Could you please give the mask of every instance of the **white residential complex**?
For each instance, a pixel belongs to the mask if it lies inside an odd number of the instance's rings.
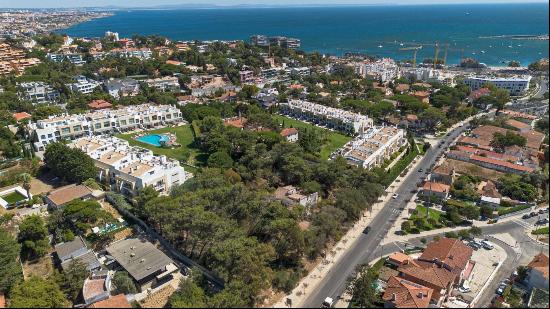
[[[67,88],[74,92],[77,92],[83,94],[89,94],[93,92],[95,88],[99,87],[103,84],[102,83],[85,77],[85,76],[80,75],[76,77],[75,78],[76,82],[72,83],[66,84]]]
[[[349,142],[337,151],[335,155],[341,155],[351,164],[367,169],[382,165],[389,158],[402,147],[406,145],[407,141],[404,130],[393,127],[374,127],[370,128],[353,140]]]
[[[280,103],[280,109],[281,113],[288,115],[292,117],[332,129],[343,132],[350,135],[357,134],[364,131],[373,126],[373,120],[364,115],[322,105],[300,100],[291,100],[287,103]]]
[[[25,82],[17,85],[20,90],[19,95],[21,99],[35,103],[41,104],[46,103],[53,103],[59,101],[60,97],[60,93],[55,89],[51,86],[43,82]]]
[[[34,148],[38,151],[44,151],[47,144],[66,139],[70,140],[82,137],[128,131],[137,128],[149,128],[182,121],[181,111],[177,108],[169,105],[160,105],[141,104],[143,105],[131,106],[118,109],[107,109],[90,112],[85,114],[67,115],[61,115],[37,121],[28,125],[28,129],[33,141]]]
[[[398,67],[394,60],[389,58],[384,58],[374,62],[365,64],[363,70],[360,74],[364,76],[371,76],[379,80],[384,83],[391,81],[399,76],[399,72]]]
[[[82,150],[92,158],[98,170],[98,178],[101,182],[109,184],[113,190],[129,196],[133,196],[142,188],[149,186],[160,192],[167,192],[174,186],[184,183],[188,177],[184,169],[177,160],[170,159],[165,156],[157,156],[153,155],[152,151],[139,147],[131,147],[127,141],[114,137],[85,137],[74,141],[70,146]]]
[[[86,63],[83,59],[81,54],[75,53],[70,54],[66,54],[48,53],[46,57],[48,59],[54,62],[59,63],[60,63],[66,60],[78,66],[80,66]]]
[[[181,91],[180,85],[177,77],[173,77],[168,76],[160,78],[150,79],[145,80],[145,84],[146,83],[148,87],[155,88],[161,91],[173,91],[177,92]]]
[[[482,77],[472,76],[465,79],[464,83],[469,86],[471,90],[477,90],[483,87],[484,85],[489,83],[494,85],[498,88],[508,90],[510,93],[510,95],[520,95],[529,89],[529,84],[532,77],[530,76],[504,77]]]

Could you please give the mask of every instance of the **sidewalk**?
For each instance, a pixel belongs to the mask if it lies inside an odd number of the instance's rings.
[[[374,204],[372,208],[372,212],[365,211],[362,218],[353,226],[339,242],[335,244],[325,259],[320,262],[308,275],[301,280],[297,286],[291,293],[286,295],[272,306],[276,308],[288,307],[285,300],[290,299],[292,302],[292,308],[301,307],[307,296],[310,292],[316,289],[318,284],[330,273],[333,265],[337,263],[348,250],[352,246],[372,220],[391,198],[395,183],[398,184],[412,172],[416,172],[415,166],[420,162],[420,157],[417,157],[409,169],[409,173],[403,177],[400,176],[388,187],[386,195],[381,202]]]

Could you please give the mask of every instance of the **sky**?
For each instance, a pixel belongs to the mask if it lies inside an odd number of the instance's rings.
[[[250,5],[315,5],[362,4],[411,4],[458,3],[490,3],[495,2],[500,3],[523,2],[541,2],[548,3],[548,0],[448,0],[340,0],[261,0],[131,0],[133,1],[125,0],[0,0],[0,8],[41,8],[86,7],[116,6],[125,7],[147,7],[163,5],[194,4],[219,5],[237,5],[241,4]]]

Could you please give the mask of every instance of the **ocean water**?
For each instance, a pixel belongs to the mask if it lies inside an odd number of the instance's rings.
[[[518,4],[419,5],[415,6],[402,5],[339,7],[235,8],[155,10],[136,10],[118,11],[112,16],[83,23],[61,31],[72,36],[94,37],[103,36],[105,31],[117,31],[123,37],[139,34],[160,34],[176,40],[230,40],[235,39],[248,40],[252,34],[281,35],[299,38],[302,42],[302,49],[326,54],[341,55],[346,52],[358,52],[381,57],[391,57],[397,59],[412,59],[412,52],[398,49],[418,43],[424,44],[417,57],[419,61],[425,58],[433,58],[435,53],[435,43],[448,44],[447,63],[458,63],[462,57],[471,57],[490,65],[500,65],[514,59],[525,65],[543,57],[548,57],[549,47],[547,40],[520,40],[494,37],[505,35],[537,35],[549,33],[549,3],[525,3]],[[438,57],[443,57],[446,48],[442,47]]]

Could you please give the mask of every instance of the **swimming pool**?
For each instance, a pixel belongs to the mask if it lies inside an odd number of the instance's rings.
[[[158,147],[160,147],[165,143],[169,141],[169,136],[162,134],[152,134],[150,135],[146,135],[136,138],[138,141],[152,145]]]

